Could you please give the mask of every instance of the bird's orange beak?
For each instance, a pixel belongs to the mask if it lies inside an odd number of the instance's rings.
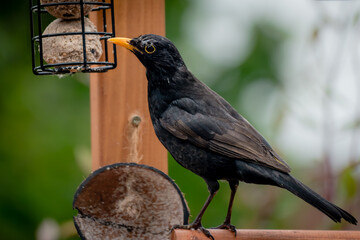
[[[134,46],[130,44],[130,41],[133,39],[128,38],[117,37],[113,38],[109,38],[107,41],[111,42],[117,45],[119,45],[133,52],[134,52],[134,50],[138,51],[138,52],[142,53],[139,49]]]

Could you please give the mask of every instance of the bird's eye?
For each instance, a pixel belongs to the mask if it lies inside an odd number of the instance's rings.
[[[151,46],[145,46],[145,51],[146,53],[151,54],[155,52],[156,50],[153,44],[149,45]]]

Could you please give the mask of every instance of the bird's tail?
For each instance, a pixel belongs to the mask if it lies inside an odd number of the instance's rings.
[[[275,182],[277,186],[284,188],[288,190],[308,203],[320,210],[334,221],[337,222],[341,222],[341,217],[350,223],[357,225],[357,220],[350,214],[346,211],[335,205],[326,200],[318,194],[316,193],[304,184],[299,181],[288,174],[273,171],[273,175],[272,180]]]

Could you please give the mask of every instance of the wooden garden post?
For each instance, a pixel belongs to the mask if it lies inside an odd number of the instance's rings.
[[[106,73],[90,73],[91,124],[92,169],[94,170],[102,166],[118,162],[135,162],[152,166],[161,170],[167,174],[167,152],[156,137],[152,126],[148,110],[147,97],[147,81],[144,68],[134,55],[123,48],[117,47],[117,56],[118,64],[117,68]],[[164,0],[114,0],[115,22],[115,32],[117,37],[136,37],[142,34],[153,33],[161,35],[165,35],[165,5]],[[91,18],[93,22],[98,23],[98,29],[102,21],[101,14],[92,13]]]

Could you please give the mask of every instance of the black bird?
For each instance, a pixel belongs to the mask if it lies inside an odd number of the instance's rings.
[[[218,180],[228,180],[231,190],[231,194],[226,218],[223,224],[218,227],[236,232],[235,227],[230,224],[232,204],[239,181],[249,183],[273,185],[286,189],[318,209],[336,222],[340,222],[342,218],[353,224],[357,224],[357,220],[349,213],[326,200],[289,174],[291,169],[272,148],[268,143],[247,120],[240,115],[228,102],[196,78],[187,68],[179,52],[170,40],[162,36],[147,34],[132,39],[126,38],[112,38],[108,40],[132,51],[145,67],[148,81],[148,101],[151,118],[157,137],[179,164],[203,178],[207,184],[210,193],[208,198],[194,222],[185,228],[201,229],[208,237],[212,238],[209,232],[202,227],[201,221],[203,214],[219,188]]]

